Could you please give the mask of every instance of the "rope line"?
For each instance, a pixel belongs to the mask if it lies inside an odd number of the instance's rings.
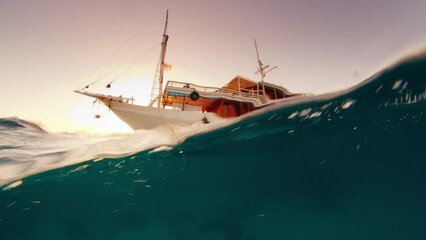
[[[98,67],[93,69],[86,79],[85,78],[84,82],[91,78],[93,76],[92,75],[97,71],[95,70],[100,68],[99,66],[103,65],[108,61],[111,59],[115,58],[116,56],[123,47],[129,42],[137,36],[146,28],[163,16],[163,14],[159,14],[154,18],[146,24],[137,29],[133,34],[124,41],[114,50],[113,50],[111,54],[106,57],[105,58],[104,63],[99,65]],[[89,87],[94,84],[106,77],[103,77],[99,79],[87,85],[80,89],[84,89],[89,86]],[[144,52],[148,52],[152,50],[152,48]],[[105,74],[107,76],[109,75],[111,71]],[[158,46],[158,44],[154,47],[153,48],[154,48]],[[84,84],[80,84],[81,87]]]

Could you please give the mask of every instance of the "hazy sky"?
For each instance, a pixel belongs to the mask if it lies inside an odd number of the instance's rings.
[[[279,67],[267,76],[267,81],[282,85],[293,91],[320,93],[337,90],[355,85],[402,55],[426,45],[426,0],[256,0],[184,0],[154,0],[72,0],[68,1],[46,0],[0,0],[0,117],[15,116],[40,123],[50,131],[71,131],[92,129],[101,130],[127,129],[104,109],[100,109],[104,117],[98,120],[93,117],[99,110],[92,107],[92,99],[74,94],[73,90],[102,78],[97,87],[90,88],[101,91],[106,84],[116,78],[111,93],[126,96],[134,96],[141,104],[148,101],[156,63],[158,59],[166,9],[170,9],[169,32],[170,37],[166,59],[172,66],[172,71],[167,73],[165,79],[188,81],[201,85],[221,86],[238,74],[257,80],[259,76],[254,75],[256,61],[253,38],[257,38],[262,62]]]

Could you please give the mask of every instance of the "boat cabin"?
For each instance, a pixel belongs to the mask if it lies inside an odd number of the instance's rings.
[[[292,93],[282,87],[269,83],[259,83],[241,76],[236,76],[227,84],[221,88],[207,87],[184,82],[168,81],[162,96],[162,104],[163,108],[170,108],[185,111],[215,112],[218,116],[226,118],[239,116],[268,105],[271,101],[301,95]],[[265,88],[265,94],[262,92]]]

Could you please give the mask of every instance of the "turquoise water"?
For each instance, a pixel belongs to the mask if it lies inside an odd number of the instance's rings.
[[[426,239],[426,162],[425,151],[426,121],[426,55],[422,54],[403,61],[384,70],[357,86],[344,92],[323,96],[289,106],[277,106],[223,128],[193,136],[162,151],[152,152],[148,149],[123,157],[107,157],[100,161],[91,160],[27,176],[21,185],[0,192],[0,239],[216,239],[233,240],[288,239]],[[15,118],[3,118],[0,123],[2,129],[0,147],[0,170],[20,160],[16,153],[21,148],[22,136],[26,139],[48,138],[49,134],[23,120]]]

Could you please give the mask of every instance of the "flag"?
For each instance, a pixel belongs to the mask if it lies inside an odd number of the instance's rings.
[[[165,63],[163,63],[164,70],[166,71],[170,71],[172,67],[172,65]]]

